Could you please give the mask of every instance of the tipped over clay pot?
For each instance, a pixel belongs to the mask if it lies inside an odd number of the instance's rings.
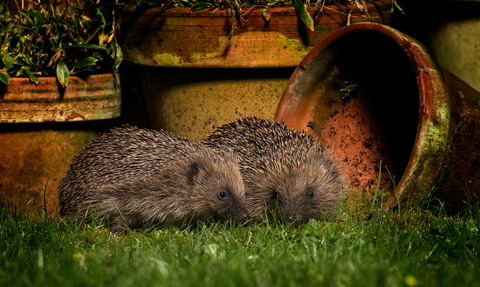
[[[418,202],[435,188],[435,195],[445,202],[449,211],[457,211],[464,207],[467,197],[472,198],[479,195],[480,171],[480,129],[476,128],[480,120],[480,93],[475,90],[438,65],[429,52],[421,43],[387,26],[371,23],[359,23],[339,29],[318,43],[303,59],[292,76],[283,94],[274,119],[298,130],[305,130],[316,135],[321,143],[334,149],[334,153],[343,166],[350,187],[359,190],[366,187],[374,189],[377,184],[381,161],[382,165],[380,188],[391,192],[393,196],[385,204],[386,209],[407,198],[412,202]]]

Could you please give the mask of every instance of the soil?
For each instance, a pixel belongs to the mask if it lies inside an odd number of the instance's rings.
[[[375,98],[359,93],[356,97],[350,100],[341,108],[332,114],[328,121],[325,122],[319,130],[321,139],[323,144],[334,149],[334,153],[337,158],[343,165],[343,170],[347,177],[347,183],[352,188],[358,190],[365,188],[372,190],[376,188],[381,163],[382,169],[380,187],[383,190],[393,191],[394,186],[388,170],[397,183],[402,176],[395,176],[397,168],[392,158],[394,153],[389,142],[388,130],[382,122],[382,113],[377,112],[378,104]]]

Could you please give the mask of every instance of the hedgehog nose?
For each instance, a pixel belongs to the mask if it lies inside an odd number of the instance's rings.
[[[250,215],[246,214],[243,214],[242,221],[242,222],[246,222],[246,221],[250,220],[251,216],[250,218]]]
[[[293,222],[296,218],[296,213],[292,211],[288,213],[287,217],[287,221],[289,222]]]

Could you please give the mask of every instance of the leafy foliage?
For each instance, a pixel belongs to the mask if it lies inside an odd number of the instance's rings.
[[[21,10],[16,14],[10,13],[8,7],[0,3],[0,41],[2,48],[0,52],[0,80],[8,85],[11,77],[28,77],[34,83],[39,84],[38,76],[54,76],[55,75],[62,86],[67,87],[69,75],[87,73],[100,73],[113,71],[115,75],[123,57],[115,36],[118,24],[115,4],[110,2],[103,6],[100,1],[86,0],[84,5],[77,0],[76,7],[61,8],[58,2],[54,0],[53,3],[43,2],[36,4],[30,1],[30,6]]]

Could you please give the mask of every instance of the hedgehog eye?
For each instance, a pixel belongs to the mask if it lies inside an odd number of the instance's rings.
[[[272,193],[272,198],[273,200],[277,200],[279,195],[278,194],[278,193],[275,189]]]
[[[307,187],[306,193],[308,198],[310,199],[314,197],[314,192],[313,188],[309,187],[308,189]]]
[[[223,191],[222,191],[218,193],[218,198],[221,200],[226,200],[228,197],[227,193]]]

